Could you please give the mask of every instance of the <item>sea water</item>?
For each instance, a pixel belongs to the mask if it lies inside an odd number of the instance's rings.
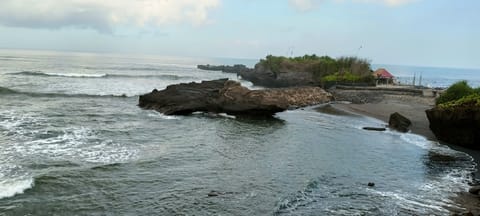
[[[396,80],[401,84],[406,85],[410,85],[423,86],[431,88],[447,88],[454,83],[460,81],[467,81],[470,86],[475,87],[480,87],[480,69],[455,68],[428,67],[393,65],[372,64],[373,69],[385,68],[396,77]]]
[[[260,119],[198,113],[187,116],[166,116],[151,110],[144,110],[137,107],[139,95],[177,83],[226,78],[238,80],[237,75],[213,71],[196,70],[195,65],[201,63],[221,63],[221,60],[75,53],[13,51],[2,51],[0,57],[0,215],[424,215],[428,214],[448,215],[450,211],[462,211],[461,206],[454,202],[457,193],[467,190],[475,165],[470,156],[411,133],[402,134],[393,131],[377,132],[361,130],[365,126],[383,126],[385,122],[349,113],[325,113],[323,105],[279,113],[271,119]],[[241,80],[242,84],[252,88],[252,83]],[[375,187],[366,186],[370,182],[375,182]],[[207,196],[210,192],[219,196]]]

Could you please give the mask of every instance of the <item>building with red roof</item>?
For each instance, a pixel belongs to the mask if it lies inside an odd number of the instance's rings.
[[[379,68],[381,69],[376,70],[373,74],[376,80],[376,83],[379,84],[393,84],[394,82],[395,77],[388,71],[384,68]]]

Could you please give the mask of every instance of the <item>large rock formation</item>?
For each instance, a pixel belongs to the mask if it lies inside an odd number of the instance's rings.
[[[321,86],[318,80],[314,78],[313,73],[304,71],[290,70],[286,68],[281,68],[277,71],[273,71],[261,63],[256,63],[254,70],[246,70],[238,73],[242,78],[251,82],[255,85],[267,87],[271,87],[276,88],[280,87],[303,86]]]
[[[403,132],[408,132],[409,128],[411,125],[412,124],[410,120],[397,112],[394,113],[389,116],[389,127],[398,131]]]
[[[480,150],[480,106],[468,105],[467,106],[463,106],[451,108],[445,108],[437,107],[427,110],[426,113],[430,123],[430,128],[438,139],[447,143],[466,147],[468,148]]]
[[[139,106],[148,109],[154,109],[167,115],[183,115],[198,111],[214,112],[231,114],[235,115],[239,114],[254,115],[264,115],[269,116],[292,107],[300,107],[322,103],[329,102],[332,98],[331,94],[318,87],[304,87],[277,89],[251,90],[242,86],[237,82],[225,79],[206,81],[199,83],[186,83],[171,85],[162,91],[154,90],[150,93],[140,96],[139,101]]]

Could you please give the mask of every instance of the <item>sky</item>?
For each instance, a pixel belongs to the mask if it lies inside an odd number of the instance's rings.
[[[480,1],[475,0],[276,0],[0,0],[0,49],[25,49],[133,54],[149,54],[166,56],[215,57],[259,59],[269,55],[297,56],[307,54],[328,55],[333,57],[356,56],[369,59],[375,64],[386,64],[470,68],[480,68]]]

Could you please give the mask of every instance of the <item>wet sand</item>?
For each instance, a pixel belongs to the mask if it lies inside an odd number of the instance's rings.
[[[431,109],[434,105],[434,98],[426,98],[417,96],[401,95],[384,95],[383,100],[376,103],[352,104],[340,103],[333,104],[334,107],[345,110],[379,119],[388,123],[390,115],[395,112],[397,112],[406,117],[412,121],[411,132],[422,135],[431,140],[436,141],[436,138],[429,128],[429,123],[424,110]]]

